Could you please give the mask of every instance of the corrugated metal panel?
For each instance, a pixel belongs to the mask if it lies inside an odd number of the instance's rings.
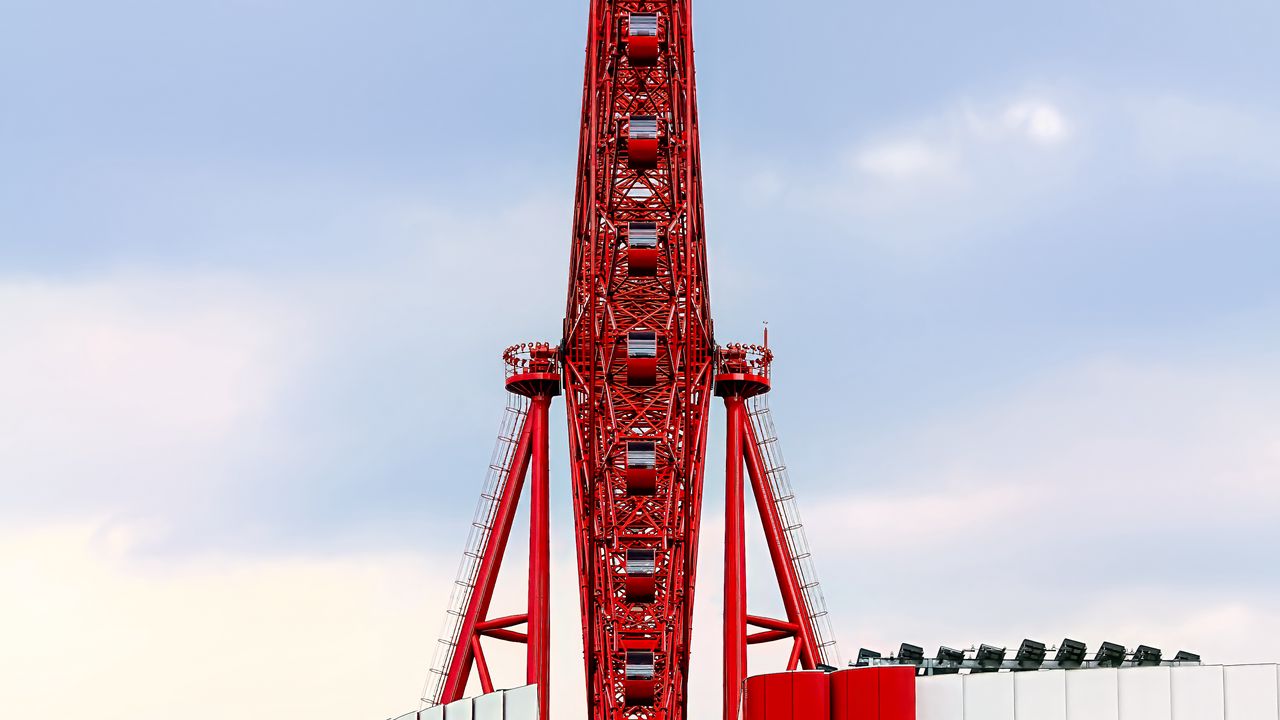
[[[1023,672],[1014,674],[1015,715],[1018,720],[1067,720],[1066,679],[1067,672],[1058,670],[1041,672]]]
[[[537,685],[530,685],[506,691],[504,699],[505,720],[539,720],[538,695]]]
[[[968,720],[979,718],[983,720],[1015,720],[1014,697],[1014,676],[1010,673],[980,673],[964,676],[963,687],[963,697],[964,717]]]
[[[1114,669],[1087,669],[1066,672],[1067,704],[1067,712],[1068,720],[1119,720],[1118,679],[1118,671]]]
[[[880,707],[879,720],[916,720],[917,712],[916,689],[916,671],[914,667],[893,667],[891,668],[881,668],[878,674]]]
[[[1118,674],[1119,713],[1122,720],[1172,720],[1172,700],[1170,667],[1147,667],[1126,669]]]
[[[831,718],[831,693],[827,675],[824,671],[792,672],[792,717],[798,720],[806,720],[810,718]]]
[[[466,699],[445,705],[444,720],[473,720],[473,699]]]
[[[1223,683],[1223,668],[1219,666],[1207,666],[1205,667],[1180,667],[1173,670],[1171,677],[1172,716],[1174,720],[1225,720],[1225,703]]]
[[[843,670],[833,673],[830,679],[832,694],[832,720],[879,720],[879,679],[874,668],[857,668]]]
[[[962,675],[946,675],[922,678],[917,681],[916,694],[917,720],[964,720],[964,688]]]
[[[745,684],[743,704],[745,720],[766,720],[765,707],[766,679],[762,676],[748,677]]]
[[[1226,720],[1272,720],[1280,717],[1280,703],[1277,686],[1277,668],[1274,664],[1226,667],[1224,671],[1224,690],[1226,710]]]
[[[792,720],[792,685],[788,673],[767,675],[763,677],[763,717],[769,720]]]
[[[504,720],[504,692],[499,691],[478,697],[474,699],[473,714],[474,720]]]

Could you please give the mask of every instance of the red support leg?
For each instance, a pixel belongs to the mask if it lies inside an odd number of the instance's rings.
[[[727,416],[726,485],[724,595],[724,720],[738,720],[742,687],[747,675],[747,628],[745,570],[744,485],[743,472],[744,446],[744,427],[747,421],[744,400],[740,395],[725,396]]]
[[[529,418],[532,428],[532,453],[530,487],[530,522],[528,612],[527,682],[538,686],[539,717],[549,718],[549,668],[550,658],[549,635],[549,515],[548,408],[551,400],[550,396],[541,395],[533,398]]]
[[[445,704],[461,699],[464,695],[471,668],[476,658],[475,649],[478,645],[477,626],[486,619],[519,500],[531,453],[532,439],[532,425],[527,416],[522,427],[512,463],[480,563],[471,597],[465,612],[456,647],[446,675],[439,702]]]
[[[745,456],[757,507],[786,612],[788,621],[798,627],[797,644],[800,662],[805,669],[815,669],[821,658],[818,649],[817,637],[787,545],[783,524],[778,512],[772,487],[766,474],[764,462],[761,456],[754,430],[744,411],[741,422],[741,431],[744,436]]]
[[[483,651],[479,635],[473,635],[470,644],[470,648],[474,657],[475,663],[481,686],[482,692],[486,694],[494,691],[491,675]]]

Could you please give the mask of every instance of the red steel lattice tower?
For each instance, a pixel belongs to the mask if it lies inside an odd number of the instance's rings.
[[[727,412],[724,658],[724,718],[737,720],[749,644],[791,639],[790,669],[816,667],[830,643],[820,596],[763,397],[770,387],[771,354],[765,346],[715,345],[709,305],[690,10],[690,1],[591,0],[580,149],[564,336],[560,345],[526,344],[507,350],[508,384],[513,400],[463,564],[425,701],[444,703],[462,698],[473,667],[485,692],[493,689],[481,637],[528,644],[526,681],[539,684],[542,716],[548,715],[547,411],[552,398],[564,391],[568,422],[588,710],[591,720],[685,720],[708,418],[713,395],[723,398]],[[529,604],[527,613],[491,619],[487,613],[527,471],[531,478]],[[744,503],[749,478],[787,616],[776,620],[746,614]]]

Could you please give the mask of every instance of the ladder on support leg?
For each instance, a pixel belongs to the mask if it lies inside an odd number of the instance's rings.
[[[822,662],[829,665],[839,665],[839,654],[834,633],[798,508],[795,496],[781,451],[768,403],[768,394],[759,394],[748,401],[748,414],[765,467],[766,476],[773,492],[775,505],[782,523],[789,556],[802,587],[802,591],[819,647]]]
[[[425,707],[438,704],[447,673],[457,648],[466,610],[474,590],[483,552],[489,540],[499,502],[507,483],[515,456],[520,434],[528,413],[529,399],[513,393],[507,393],[508,404],[504,412],[485,481],[469,533],[466,548],[452,589],[445,621],[440,634],[433,662],[420,699]]]

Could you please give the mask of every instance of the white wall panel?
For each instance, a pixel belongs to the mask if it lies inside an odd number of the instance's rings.
[[[1280,702],[1277,697],[1277,667],[1273,665],[1227,666],[1224,671],[1224,683],[1226,711],[1226,720],[1272,720],[1280,718]]]
[[[539,720],[538,713],[538,703],[537,684],[506,691],[504,699],[505,707],[505,720]]]
[[[1023,672],[1014,674],[1015,714],[1017,720],[1067,720],[1066,681],[1067,672],[1060,670],[1037,672]]]
[[[1119,720],[1118,701],[1118,671],[1114,669],[1083,669],[1066,672],[1067,704],[1068,720]]]
[[[500,691],[475,698],[473,709],[473,720],[504,720],[504,693]]]
[[[1174,720],[1225,720],[1225,708],[1223,684],[1223,668],[1219,666],[1188,667],[1174,667],[1171,676],[1172,716]]]
[[[1170,667],[1143,667],[1124,669],[1118,673],[1119,713],[1121,720],[1172,720],[1172,701]]]
[[[419,712],[419,720],[445,720],[445,710],[444,706],[436,706]]]
[[[944,675],[942,676],[922,677],[917,680],[917,720],[964,720],[964,688],[962,675]]]
[[[404,714],[394,720],[418,720],[418,713],[416,712]]]
[[[473,700],[469,698],[445,705],[444,720],[473,720]]]
[[[1015,720],[1014,709],[1014,678],[1012,673],[978,673],[964,676],[963,687],[963,697],[964,719],[969,720]]]

